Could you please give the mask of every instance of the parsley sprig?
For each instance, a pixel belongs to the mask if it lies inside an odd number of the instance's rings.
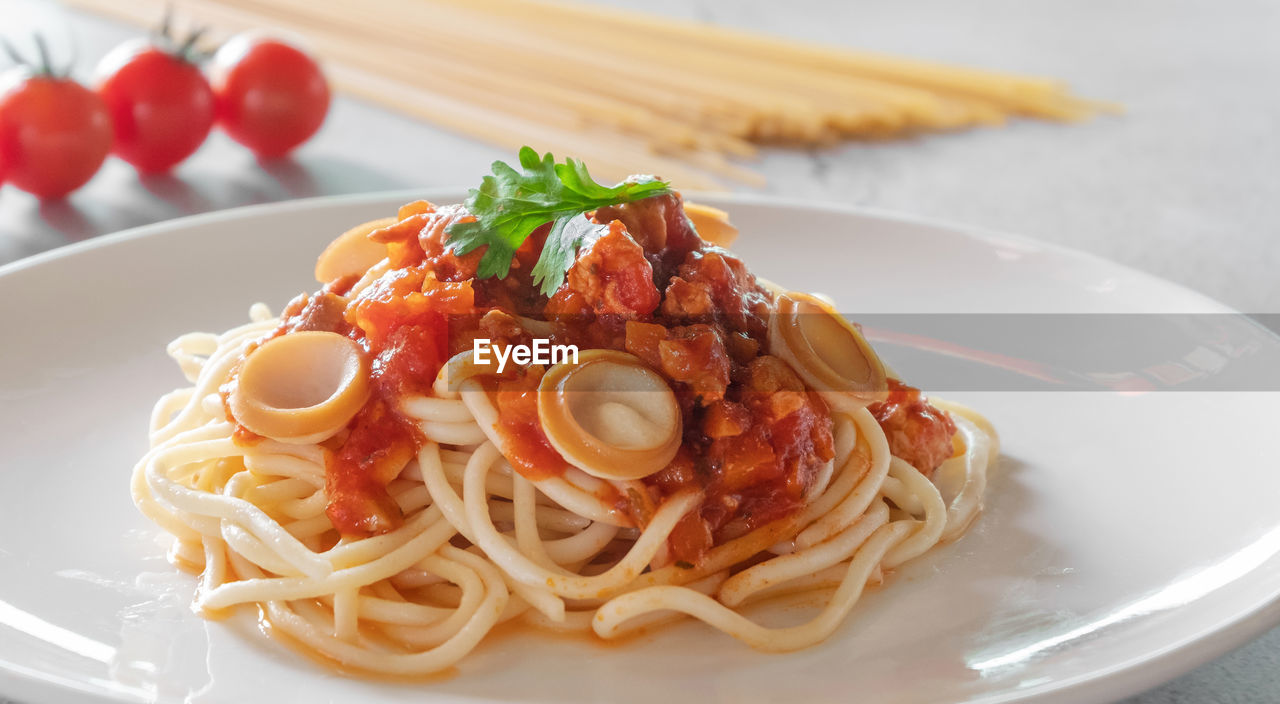
[[[470,191],[465,205],[477,221],[454,224],[447,229],[448,241],[457,254],[466,254],[482,246],[488,247],[479,263],[477,278],[506,277],[516,251],[535,229],[551,221],[553,226],[532,273],[543,294],[550,296],[563,284],[567,271],[575,261],[579,247],[601,231],[581,215],[602,207],[627,203],[672,192],[669,184],[651,177],[635,178],[611,187],[594,182],[582,160],[570,158],[558,165],[550,152],[541,157],[527,145],[519,153],[520,172],[502,161],[494,162],[491,176],[485,176],[480,187]]]

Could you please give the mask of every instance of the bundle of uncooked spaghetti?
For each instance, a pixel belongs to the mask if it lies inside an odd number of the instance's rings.
[[[273,27],[303,35],[326,62],[332,81],[345,92],[506,148],[528,143],[546,150],[587,155],[594,172],[616,179],[641,168],[691,187],[715,188],[719,177],[759,184],[761,177],[740,164],[756,154],[758,144],[825,145],[844,139],[888,137],[1000,124],[1013,115],[1072,122],[1109,107],[1075,97],[1058,81],[802,43],[695,22],[582,4],[521,0],[364,0],[359,3],[316,3],[309,0],[187,0],[182,7],[191,20],[226,31]],[[70,0],[70,5],[147,25],[162,14],[165,0]]]

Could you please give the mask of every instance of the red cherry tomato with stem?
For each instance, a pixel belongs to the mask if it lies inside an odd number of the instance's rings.
[[[71,79],[20,66],[8,72],[0,82],[0,163],[4,164],[6,181],[21,189],[45,199],[59,198],[82,186],[98,171],[110,150],[112,131],[109,114],[101,99],[93,92]]]
[[[147,40],[139,39],[122,44],[105,56],[99,64],[97,90],[110,112],[114,129],[114,153],[143,172],[157,173],[168,171],[191,155],[202,145],[211,129],[215,118],[215,103],[213,91],[195,63],[189,57],[193,39],[178,49],[166,50]]]
[[[210,68],[210,81],[217,99],[217,120],[230,137],[266,159],[283,156],[310,138],[321,126],[327,113],[330,101],[329,87],[317,63],[302,51],[282,41],[252,34],[241,34],[232,38],[216,52]]]

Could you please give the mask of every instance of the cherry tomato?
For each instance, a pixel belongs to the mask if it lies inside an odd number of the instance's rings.
[[[11,70],[0,83],[0,163],[5,164],[7,181],[42,198],[62,197],[84,184],[97,172],[109,152],[112,140],[112,127],[107,109],[97,94],[72,80],[43,73],[34,73],[25,67]]]
[[[210,80],[217,99],[217,119],[227,134],[262,157],[281,157],[311,137],[323,123],[330,101],[329,87],[316,62],[302,51],[279,40],[242,33],[232,38],[216,52],[210,70]]]
[[[143,172],[165,172],[195,152],[205,140],[214,122],[215,106],[213,91],[198,68],[184,57],[167,52],[144,40],[134,40],[121,45],[105,56],[99,64],[97,90],[110,112],[114,130],[114,153]]]

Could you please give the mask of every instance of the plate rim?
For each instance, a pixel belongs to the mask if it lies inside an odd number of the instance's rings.
[[[965,701],[998,702],[1074,702],[1086,698],[1093,700],[1116,700],[1168,682],[1247,643],[1280,624],[1280,584],[1275,585],[1268,596],[1249,609],[1168,646],[1086,674],[998,694],[979,694]],[[130,228],[53,248],[0,266],[0,286],[15,274],[132,241],[143,240],[192,227],[323,207],[339,208],[418,199],[450,200],[469,189],[446,186],[320,196],[240,206],[183,216]],[[1241,313],[1237,309],[1185,285],[1087,251],[1015,233],[892,209],[829,201],[758,194],[681,191],[688,199],[709,202],[841,213],[959,233],[986,242],[1009,241],[1085,263],[1110,267],[1148,283],[1171,287],[1201,305],[1224,312]],[[106,691],[91,693],[39,677],[37,672],[24,672],[0,666],[0,682],[15,688],[0,695],[54,691],[102,702],[120,702]]]
[[[1014,232],[891,208],[764,194],[689,190],[678,192],[688,200],[706,200],[802,210],[822,210],[964,233],[986,242],[1007,241],[1085,262],[1112,267],[1150,283],[1174,287],[1182,294],[1220,312],[1244,313],[1236,308],[1188,286],[1092,252]],[[444,200],[468,192],[471,188],[463,186],[424,187],[319,196],[245,205],[186,215],[124,229],[55,247],[0,266],[0,279],[17,272],[119,243],[156,236],[166,231],[271,213],[285,213],[317,206],[355,206],[383,201]]]

